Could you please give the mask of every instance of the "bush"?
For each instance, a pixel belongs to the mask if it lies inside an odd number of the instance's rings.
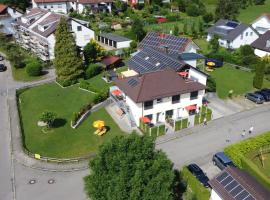
[[[85,80],[80,80],[79,83],[79,87],[86,90],[91,91],[89,92],[99,93],[100,90],[97,88],[93,87],[90,83]]]
[[[40,76],[42,71],[42,67],[41,63],[37,60],[30,60],[26,65],[26,71],[29,76]]]
[[[98,93],[100,94],[96,94],[93,101],[94,104],[97,104],[104,101],[108,98],[108,93]]]
[[[49,111],[45,111],[45,113],[44,111],[40,117],[40,121],[42,121],[46,123],[48,127],[51,127],[52,126],[54,121],[55,121],[57,115],[53,112]]]
[[[215,79],[211,76],[209,76],[207,80],[207,86],[206,91],[209,92],[216,92],[216,83]]]
[[[196,4],[192,3],[188,5],[186,9],[186,13],[190,16],[194,16],[195,17],[200,15],[200,10],[198,6]]]
[[[88,79],[89,79],[101,73],[102,71],[103,70],[101,65],[97,64],[90,64],[86,70],[85,73],[85,78]]]

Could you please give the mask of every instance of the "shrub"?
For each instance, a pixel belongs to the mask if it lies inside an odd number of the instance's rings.
[[[85,73],[85,78],[88,79],[89,79],[101,73],[102,71],[103,70],[101,65],[95,64],[90,64],[86,70]]]
[[[188,5],[186,9],[186,13],[190,16],[194,16],[195,17],[200,15],[200,10],[198,6],[196,4],[192,3]]]
[[[108,93],[98,93],[100,94],[96,94],[93,101],[94,104],[97,104],[107,99],[108,97]]]
[[[45,111],[45,113],[44,111],[40,117],[40,121],[42,121],[46,123],[48,127],[51,127],[52,126],[54,121],[55,121],[57,115],[53,112],[49,111]]]
[[[88,82],[85,80],[80,80],[79,83],[79,87],[86,90],[91,91],[89,92],[99,93],[100,90],[98,88],[94,87]]]
[[[28,62],[26,65],[26,71],[29,76],[37,76],[41,75],[42,70],[42,66],[40,62],[37,60],[33,60],[33,59],[29,61]]]
[[[206,91],[209,92],[216,92],[216,83],[215,79],[211,76],[209,76],[207,80],[207,86]]]

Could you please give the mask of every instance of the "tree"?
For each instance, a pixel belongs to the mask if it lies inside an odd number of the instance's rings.
[[[187,6],[186,11],[186,13],[190,16],[194,16],[195,17],[200,15],[200,8],[198,7],[199,6],[193,3],[191,3]]]
[[[55,120],[57,116],[54,112],[48,111],[44,111],[40,117],[40,121],[41,121],[47,124],[47,127],[52,127],[53,123]]]
[[[203,20],[199,20],[198,25],[198,29],[200,34],[203,35],[204,33],[204,25],[202,21]]]
[[[82,60],[78,54],[75,40],[72,34],[69,30],[68,24],[66,18],[62,17],[57,27],[55,35],[55,41],[56,39],[54,51],[55,57],[53,63],[56,70],[57,79],[61,82],[75,82],[82,75],[83,71],[83,69]]]
[[[25,11],[28,6],[29,8],[30,2],[30,0],[0,0],[0,3],[4,3],[3,4],[11,6],[16,7]]]
[[[219,48],[219,36],[215,34],[210,41],[209,44],[212,51],[213,52],[218,52]]]
[[[239,8],[239,0],[218,0],[215,12],[215,18],[216,20],[223,19],[236,19],[237,14],[238,16]]]
[[[209,92],[216,92],[216,83],[215,79],[211,76],[210,75],[207,79],[207,86],[206,91]]]
[[[104,55],[104,51],[102,47],[93,39],[91,39],[89,43],[85,46],[83,51],[84,55],[85,62],[87,65],[92,62],[100,61],[101,57]]]
[[[209,24],[212,20],[213,22],[213,14],[209,12],[210,13],[205,13],[203,16],[203,21],[207,24]]]
[[[137,47],[137,42],[133,40],[130,44],[130,48],[131,50],[135,50]]]
[[[185,20],[183,28],[183,32],[186,36],[188,34],[188,30],[187,23]]]
[[[26,67],[26,71],[29,76],[40,76],[42,71],[42,64],[38,61],[40,60],[35,59],[31,59],[27,61]]]
[[[131,31],[136,35],[136,39],[139,41],[140,41],[145,37],[146,33],[144,29],[143,23],[139,18],[135,18],[132,25]]]
[[[198,35],[197,34],[196,26],[195,25],[197,24],[193,23],[192,24],[191,29],[191,33],[193,38],[196,39]]]
[[[176,25],[174,25],[173,35],[175,36],[179,36],[179,27]]]
[[[263,60],[259,62],[256,67],[255,71],[255,75],[253,81],[253,86],[258,89],[261,89],[263,85],[264,75],[265,71],[266,61]]]
[[[89,197],[93,200],[101,200],[105,199],[118,200],[124,200],[128,199],[137,200],[145,199],[154,200],[170,200],[178,197],[173,193],[176,183],[175,174],[173,170],[173,164],[171,163],[163,152],[155,150],[155,145],[152,139],[146,136],[142,137],[132,133],[130,136],[122,136],[113,138],[110,143],[106,143],[101,146],[96,157],[90,162],[90,166],[91,172],[89,176],[85,177],[85,189]]]

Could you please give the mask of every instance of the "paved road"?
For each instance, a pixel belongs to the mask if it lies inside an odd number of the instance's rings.
[[[254,109],[242,112],[229,116],[218,119],[211,122],[206,126],[199,126],[181,131],[181,133],[173,135],[168,138],[164,137],[159,139],[159,144],[157,144],[157,148],[162,150],[166,152],[169,157],[174,163],[177,168],[181,167],[192,162],[196,162],[202,165],[208,162],[211,158],[214,153],[221,150],[226,146],[232,143],[242,140],[241,134],[243,129],[248,130],[251,125],[254,126],[254,133],[251,135],[246,134],[246,137],[250,137],[270,130],[270,125],[269,121],[270,117],[270,104],[258,107]],[[230,139],[230,142],[225,141]],[[187,135],[182,137],[181,135]]]

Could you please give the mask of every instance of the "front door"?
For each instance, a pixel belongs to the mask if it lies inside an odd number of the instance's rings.
[[[161,116],[161,112],[159,113],[157,113],[156,119],[156,123],[162,122],[160,120]]]

